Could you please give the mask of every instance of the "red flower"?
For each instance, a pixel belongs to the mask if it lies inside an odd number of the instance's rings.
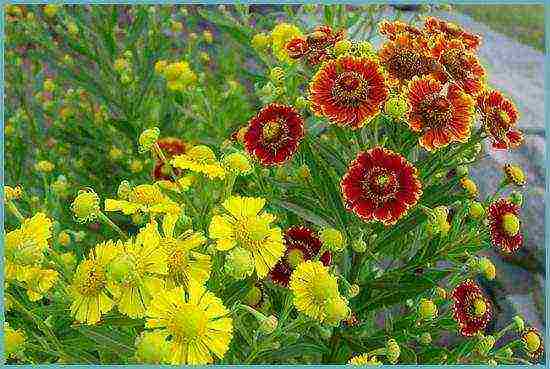
[[[327,52],[327,48],[331,47],[337,42],[345,38],[345,31],[341,30],[335,33],[330,26],[323,25],[316,28],[314,31],[307,35],[306,40],[308,48],[307,60],[310,65],[316,65],[321,62],[326,60],[330,57]]]
[[[519,206],[506,199],[499,199],[490,205],[488,211],[488,218],[492,241],[493,245],[503,252],[507,254],[515,252],[522,246],[523,241],[523,237],[520,231],[519,210]]]
[[[440,82],[430,77],[424,77],[420,79],[415,79],[409,85],[408,99],[410,106],[408,125],[412,130],[421,134],[419,144],[429,151],[435,150],[445,146],[452,142],[466,142],[470,136],[471,125],[474,112],[474,100],[454,84],[447,88]]]
[[[484,295],[480,287],[474,282],[468,279],[456,287],[452,292],[452,297],[453,303],[452,305],[453,317],[458,324],[460,333],[465,336],[472,336],[477,333],[484,330],[492,317],[492,304]]]
[[[431,51],[433,55],[444,68],[434,72],[434,76],[441,82],[446,83],[450,79],[457,84],[467,93],[475,97],[484,91],[485,86],[484,81],[486,74],[477,57],[473,54],[467,51],[463,43],[455,39],[449,41],[441,35],[437,38],[434,46]]]
[[[184,154],[187,148],[185,143],[181,139],[170,137],[166,137],[168,138],[159,139],[157,143],[163,152],[167,159],[169,159],[176,155]],[[157,155],[155,165],[152,173],[152,177],[157,181],[162,180],[167,180],[171,181],[168,170]],[[178,168],[173,168],[173,169],[177,177],[181,172]]]
[[[480,110],[485,129],[492,138],[494,148],[501,149],[518,148],[523,142],[524,138],[522,132],[515,129],[519,114],[514,104],[503,96],[499,91],[492,91],[486,92],[477,98],[477,108]]]
[[[294,107],[276,104],[271,104],[266,106],[254,117],[250,120],[247,131],[244,136],[245,147],[248,152],[259,160],[262,165],[274,165],[283,163],[290,159],[297,149],[300,142],[304,135],[303,119],[296,111]]]
[[[410,80],[416,76],[420,77],[435,72],[439,67],[435,59],[430,53],[425,42],[422,38],[416,38],[407,33],[396,35],[392,40],[383,44],[378,54],[380,63],[387,71],[391,80],[392,84],[400,83],[402,84]]]
[[[306,39],[298,37],[293,39],[287,43],[285,47],[290,58],[295,59],[299,59],[305,56],[309,51],[309,47],[307,43]]]
[[[327,117],[333,124],[354,129],[362,127],[366,122],[380,111],[381,105],[388,97],[388,90],[385,84],[385,80],[378,64],[374,61],[369,59],[350,56],[345,56],[335,60],[331,60],[325,63],[315,75],[310,83],[311,101],[312,108],[315,113]]]
[[[284,237],[286,251],[284,256],[275,266],[270,275],[272,281],[281,285],[287,287],[293,270],[300,262],[310,260],[317,256],[321,248],[322,242],[318,236],[311,230],[305,227],[302,226],[298,227],[292,227],[286,230]],[[332,256],[330,252],[326,250],[320,258],[320,261],[326,266],[330,265]]]
[[[428,33],[435,34],[439,33],[449,40],[456,39],[463,43],[465,47],[469,50],[474,51],[478,49],[481,43],[481,36],[469,33],[457,25],[453,23],[443,21],[439,19],[432,17],[427,17],[425,21],[424,28]]]
[[[422,194],[421,184],[417,177],[417,169],[400,155],[382,147],[376,147],[365,152],[361,152],[351,164],[341,183],[341,188],[347,209],[352,211],[364,221],[379,221],[386,225],[394,224],[407,213],[408,209],[415,205]]]
[[[404,22],[398,21],[390,21],[384,20],[378,24],[379,32],[382,36],[386,36],[389,40],[395,40],[400,34],[404,34],[409,35],[415,37],[422,37],[423,35],[422,31],[419,29]]]

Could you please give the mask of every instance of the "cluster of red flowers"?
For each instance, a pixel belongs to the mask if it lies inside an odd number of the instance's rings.
[[[499,92],[488,90],[485,82],[486,74],[476,55],[481,42],[480,37],[467,32],[458,26],[429,16],[421,28],[397,21],[379,23],[379,33],[386,38],[376,56],[352,50],[338,57],[334,49],[335,43],[345,40],[346,34],[326,26],[318,27],[304,37],[292,38],[284,47],[292,59],[302,59],[313,66],[320,64],[309,84],[310,106],[313,113],[327,119],[329,123],[352,129],[359,129],[381,113],[389,96],[401,96],[406,100],[407,112],[404,118],[410,129],[419,134],[419,145],[429,151],[435,151],[453,143],[465,143],[470,139],[473,123],[477,111],[485,130],[493,140],[496,148],[515,148],[522,142],[522,135],[515,127],[519,115],[514,105]],[[341,189],[347,208],[365,221],[379,221],[386,225],[393,224],[403,217],[418,201],[423,191],[414,166],[399,154],[378,146],[362,153],[351,164],[341,183]],[[303,118],[292,106],[271,104],[262,108],[259,112],[238,135],[249,153],[263,165],[279,165],[289,161],[298,148],[305,133]],[[506,243],[503,249],[516,250],[518,241],[516,234],[514,244]],[[493,236],[495,244],[502,245],[509,237]]]

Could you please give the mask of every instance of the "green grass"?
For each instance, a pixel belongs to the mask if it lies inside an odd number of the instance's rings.
[[[494,30],[504,34],[525,44],[531,45],[539,50],[544,51],[544,5],[456,5],[456,10],[467,14],[476,20],[484,23]]]

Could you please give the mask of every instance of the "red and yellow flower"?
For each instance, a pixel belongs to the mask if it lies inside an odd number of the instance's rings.
[[[309,51],[309,47],[305,38],[301,37],[296,37],[288,42],[285,47],[288,55],[291,59],[299,59],[305,56]]]
[[[445,146],[452,142],[466,142],[470,137],[474,108],[474,100],[456,85],[445,86],[440,82],[431,77],[412,80],[408,88],[408,100],[410,107],[408,123],[410,128],[421,135],[419,142],[422,147],[429,151],[436,150]]]
[[[391,84],[403,84],[411,80],[416,76],[420,77],[426,75],[433,73],[439,68],[435,58],[431,55],[426,43],[422,37],[415,37],[408,33],[402,33],[397,35],[389,41],[383,44],[378,54],[380,63],[388,73]]]
[[[286,248],[285,255],[275,266],[270,275],[271,280],[280,285],[287,287],[292,273],[295,267],[303,261],[311,260],[317,256],[321,250],[322,242],[315,232],[308,228],[303,226],[298,226],[287,229],[284,235],[284,241]],[[325,251],[320,257],[320,261],[326,266],[330,265],[332,258],[330,251]]]
[[[325,116],[333,124],[354,129],[360,128],[381,110],[381,106],[388,97],[388,89],[385,83],[385,78],[378,63],[369,59],[350,56],[344,56],[338,59],[329,61],[323,64],[310,83],[311,101],[312,110],[318,115]]]
[[[519,114],[516,107],[510,100],[506,98],[498,91],[493,90],[485,92],[477,98],[477,107],[481,114],[484,127],[486,131],[491,137],[493,141],[493,147],[497,149],[502,149],[517,148],[523,143],[524,139],[522,132],[516,129]]]
[[[490,205],[488,211],[488,218],[492,242],[494,246],[504,253],[509,254],[517,251],[523,245],[523,237],[521,233],[521,225],[519,217],[519,206],[506,199],[499,199]]]
[[[341,188],[346,208],[352,211],[359,217],[365,221],[379,221],[386,225],[394,224],[407,213],[409,209],[415,205],[422,194],[422,187],[417,175],[417,169],[402,156],[382,147],[375,147],[365,152],[361,152],[351,164],[341,183]]]
[[[431,50],[432,54],[438,61],[442,68],[434,72],[435,78],[444,83],[451,80],[457,84],[467,93],[473,96],[477,96],[483,92],[485,88],[485,82],[486,72],[475,55],[467,50],[463,43],[456,39],[450,40],[446,39],[442,34],[436,40],[434,45]]]
[[[166,157],[166,159],[170,159],[177,155],[185,153],[187,146],[184,141],[177,138],[167,137],[168,138],[159,139],[157,143],[163,152]],[[169,174],[168,168],[166,168],[166,164],[157,157],[157,160],[154,167],[152,174],[153,179],[157,181],[164,180],[172,181],[172,180]],[[173,169],[177,177],[181,174],[181,170],[174,168]]]
[[[465,336],[472,336],[479,332],[483,331],[492,317],[492,303],[486,298],[481,289],[474,281],[468,279],[457,286],[452,292],[452,307],[453,317],[458,324],[460,333]]]
[[[404,22],[400,21],[394,21],[382,20],[378,26],[380,35],[384,36],[391,40],[395,40],[400,34],[407,34],[414,37],[423,37],[423,34],[421,30]]]
[[[428,33],[433,35],[442,34],[446,39],[451,40],[455,39],[463,43],[467,50],[474,51],[478,49],[481,43],[481,36],[467,32],[462,28],[454,23],[448,22],[432,17],[427,17],[424,24],[424,30]]]
[[[307,61],[310,65],[316,65],[330,58],[328,50],[331,47],[337,42],[345,38],[345,31],[341,30],[336,32],[329,26],[324,25],[317,27],[305,37],[297,37],[289,41],[286,45],[287,52],[290,58],[295,59],[299,59],[305,57]]]
[[[304,135],[304,123],[302,118],[298,112],[292,107],[278,104],[270,104],[261,109],[259,113],[250,120],[247,130],[244,136],[244,141],[245,147],[248,153],[256,157],[262,165],[274,165],[281,164],[289,160],[296,151],[300,142]]]

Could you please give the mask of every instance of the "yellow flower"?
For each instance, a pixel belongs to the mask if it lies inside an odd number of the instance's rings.
[[[144,332],[136,339],[136,348],[135,357],[137,362],[147,364],[167,364],[170,353],[170,349],[168,341],[166,339],[166,334],[161,331],[150,331]]]
[[[149,213],[175,213],[179,214],[181,211],[180,207],[161,192],[157,186],[148,184],[143,184],[132,188],[128,195],[128,200],[105,199],[105,211],[120,211],[127,216],[138,212]]]
[[[193,147],[184,154],[175,156],[171,163],[174,167],[181,169],[186,169],[206,175],[210,178],[225,178],[225,170],[216,159],[214,152],[208,147],[203,145],[199,145]]]
[[[382,365],[382,363],[381,362],[377,360],[376,356],[370,356],[366,353],[353,357],[349,359],[348,364],[360,366],[365,365]]]
[[[25,342],[26,338],[23,332],[19,330],[15,330],[9,326],[9,325],[6,321],[4,324],[4,345],[5,354],[6,358],[14,358],[24,350]]]
[[[114,70],[120,73],[130,68],[130,64],[128,60],[124,58],[117,58],[114,63]]]
[[[167,287],[182,286],[188,290],[191,279],[200,284],[204,284],[210,276],[211,268],[211,257],[195,250],[206,243],[206,239],[202,233],[189,231],[181,235],[176,235],[175,228],[179,217],[175,214],[166,214],[163,219],[162,230],[163,235],[161,238],[160,245],[167,256],[167,261],[168,273],[166,277]]]
[[[271,37],[268,35],[264,33],[259,33],[255,35],[254,35],[251,41],[251,44],[253,48],[259,51],[261,51],[267,49],[270,45],[271,41]]]
[[[223,358],[228,349],[232,337],[233,325],[229,312],[220,299],[196,282],[192,281],[187,292],[181,287],[177,287],[171,290],[157,294],[151,304],[147,312],[148,318],[146,324],[147,328],[159,329],[162,334],[171,336],[170,344],[170,356],[169,361],[172,365],[193,364],[208,364],[213,363],[214,357]]]
[[[44,294],[50,290],[58,279],[59,275],[57,271],[53,270],[46,269],[42,269],[37,267],[29,267],[25,269],[25,274],[22,279],[23,282],[25,282],[25,287],[30,301],[37,301],[44,297]]]
[[[525,185],[526,183],[526,177],[524,172],[521,167],[513,164],[505,164],[504,169],[505,174],[508,182],[520,187]]]
[[[71,238],[68,232],[64,231],[63,231],[59,233],[58,236],[57,240],[59,244],[63,246],[67,246],[70,244],[71,240]]]
[[[299,28],[293,25],[286,23],[280,23],[273,28],[271,35],[272,45],[272,49],[273,53],[279,60],[289,62],[292,60],[288,55],[286,48],[287,43],[293,39],[297,37],[301,37],[302,33]]]
[[[188,62],[184,61],[180,62],[171,63],[162,68],[162,72],[167,81],[167,86],[169,90],[178,91],[182,91],[193,84],[198,80],[197,76],[191,68]]]
[[[6,280],[15,279],[23,280],[26,275],[25,272],[26,267],[38,265],[42,262],[44,256],[43,253],[49,247],[48,241],[52,236],[52,221],[46,217],[44,213],[38,213],[31,218],[24,220],[20,228],[10,232],[5,235],[5,276]]]
[[[53,171],[55,167],[56,166],[52,163],[44,160],[45,161],[38,161],[40,162],[36,163],[35,168],[37,171],[45,173],[49,173]]]
[[[43,7],[43,11],[45,15],[49,18],[51,18],[55,17],[58,12],[60,7],[59,5],[52,4],[48,4]]]
[[[11,186],[5,186],[4,188],[4,192],[5,200],[7,201],[11,201],[20,199],[22,195],[23,190],[22,190],[21,186],[9,187]]]
[[[203,33],[203,35],[205,42],[210,44],[211,43],[213,42],[213,35],[210,31],[206,30]]]
[[[249,160],[247,156],[239,152],[235,152],[228,155],[223,158],[223,161],[226,167],[232,172],[237,175],[247,175],[252,171],[252,167]]]
[[[121,245],[122,249],[117,256],[109,264],[107,268],[107,274],[109,282],[109,289],[120,312],[132,318],[139,318],[143,317],[154,293],[163,290],[164,282],[160,277],[168,272],[167,263],[167,255],[160,246],[160,238],[157,231],[157,223],[153,221],[146,226],[142,228],[136,237],[127,241]]]
[[[84,190],[80,190],[77,196],[74,200],[71,206],[71,209],[75,217],[78,222],[83,223],[93,221],[97,218],[100,212],[99,202],[99,198],[97,194],[91,189]]]
[[[122,247],[122,241],[114,242],[110,240],[97,245],[91,251],[88,257],[81,262],[78,266],[72,283],[68,291],[72,298],[72,303],[70,307],[71,315],[79,322],[91,325],[96,323],[100,320],[101,315],[111,310],[114,305],[114,301],[107,295],[107,275],[106,270],[107,266],[114,258],[118,256]]]
[[[130,171],[133,173],[140,173],[143,169],[143,163],[141,160],[135,159],[130,162]]]
[[[109,152],[109,157],[113,160],[115,161],[120,159],[121,157],[122,159],[123,154],[122,150],[116,147],[112,147]]]
[[[164,72],[164,70],[168,64],[169,63],[165,60],[160,60],[156,62],[154,68],[156,73],[160,73],[159,74]]]
[[[289,285],[294,297],[294,304],[299,311],[312,318],[330,324],[334,324],[341,320],[345,319],[349,313],[349,309],[347,306],[347,301],[340,296],[336,278],[330,274],[328,268],[318,261],[307,261],[300,264],[291,275]],[[339,307],[339,311],[335,311],[335,307]]]
[[[182,191],[187,191],[195,181],[195,176],[192,174],[187,174],[182,177],[177,179],[178,184],[174,182],[167,180],[160,180],[155,182],[155,185],[160,188],[180,193]]]
[[[476,183],[472,180],[468,178],[464,177],[460,179],[460,183],[462,187],[468,194],[471,198],[476,198],[479,194],[479,192]]]
[[[221,251],[226,251],[239,246],[251,252],[254,262],[256,272],[259,278],[265,277],[283,255],[285,249],[282,238],[281,228],[270,226],[275,219],[273,215],[261,211],[265,204],[265,199],[233,196],[225,200],[222,205],[229,213],[224,215],[217,215],[213,217],[209,228],[210,237],[216,240],[216,248]]]

